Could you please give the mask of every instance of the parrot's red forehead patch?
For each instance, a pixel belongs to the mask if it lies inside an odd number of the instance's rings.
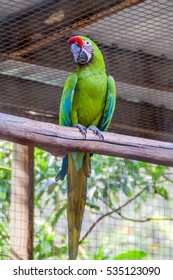
[[[75,36],[73,37],[72,37],[68,40],[68,44],[69,46],[73,44],[73,43],[77,44],[81,46],[83,45],[83,43],[82,39],[78,38],[80,37]]]

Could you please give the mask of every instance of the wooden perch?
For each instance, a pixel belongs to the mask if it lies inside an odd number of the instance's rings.
[[[111,133],[103,133],[104,137],[104,141],[101,141],[98,137],[94,135],[92,131],[88,131],[86,139],[85,140],[77,128],[68,127],[64,127],[48,123],[41,122],[28,119],[0,113],[0,139],[11,141],[21,144],[40,148],[49,152],[55,156],[64,156],[68,153],[75,151],[82,152],[87,152],[95,154],[99,154],[108,155],[147,162],[169,166],[173,166],[173,143],[164,142],[153,140]]]

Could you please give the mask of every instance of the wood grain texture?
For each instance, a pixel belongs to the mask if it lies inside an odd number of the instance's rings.
[[[104,141],[102,141],[89,130],[85,140],[78,129],[70,127],[64,127],[48,123],[31,120],[26,118],[18,117],[0,113],[0,139],[6,140],[29,146],[36,147],[47,151],[51,153],[55,156],[64,156],[68,153],[75,151],[80,152],[87,152],[97,154],[109,155],[128,159],[132,159],[169,166],[173,166],[173,143],[159,141],[111,133],[103,133]]]
[[[14,144],[13,151],[12,179],[11,191],[10,212],[10,243],[11,259],[20,259],[27,260],[33,258],[33,226],[34,204],[34,148],[18,144]]]

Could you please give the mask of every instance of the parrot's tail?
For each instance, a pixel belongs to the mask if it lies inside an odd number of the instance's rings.
[[[68,157],[68,206],[67,210],[68,222],[68,255],[70,260],[74,260],[77,258],[80,235],[83,216],[84,212],[86,197],[86,193],[87,177],[89,176],[90,172],[90,154],[85,154],[83,158],[83,161],[82,166],[78,172],[74,166],[74,162],[71,153]]]

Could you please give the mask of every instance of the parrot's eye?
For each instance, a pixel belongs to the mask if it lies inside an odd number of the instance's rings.
[[[86,41],[86,45],[91,46],[91,43],[88,41]]]

